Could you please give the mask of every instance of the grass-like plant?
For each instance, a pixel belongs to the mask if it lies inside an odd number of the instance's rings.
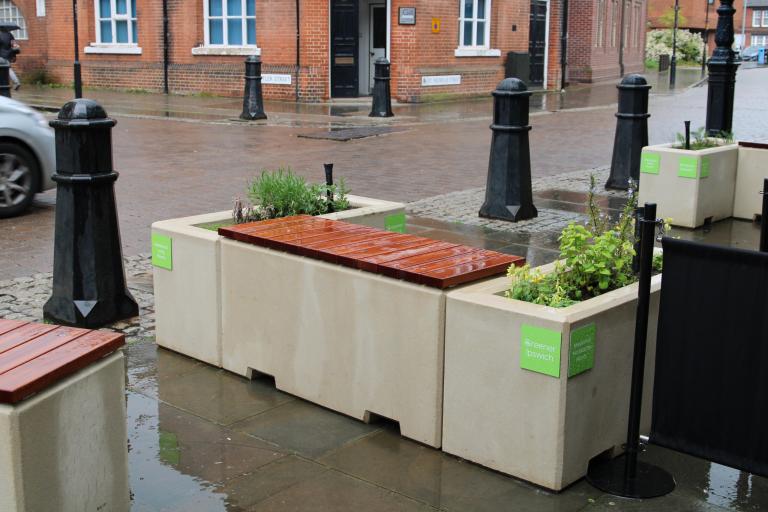
[[[520,267],[510,266],[508,274],[512,281],[510,288],[504,293],[508,298],[555,307],[566,307],[636,282],[638,277],[632,272],[632,261],[635,254],[634,213],[637,203],[634,188],[630,189],[629,199],[619,217],[618,221],[614,223],[601,211],[595,200],[596,181],[592,175],[587,204],[589,220],[585,225],[571,223],[563,231],[560,237],[560,256],[552,272],[544,273],[527,265]],[[655,261],[654,267],[660,271],[661,259]]]
[[[342,178],[338,185],[310,184],[302,177],[295,174],[289,169],[280,169],[273,171],[264,171],[252,181],[248,189],[248,196],[254,206],[245,206],[237,199],[233,211],[233,220],[237,223],[296,215],[319,215],[349,209],[348,191]]]
[[[691,133],[690,150],[694,151],[716,147],[733,143],[734,137],[732,133],[722,131],[713,137],[708,136],[705,127],[702,127]],[[686,139],[683,133],[676,133],[677,145],[674,146],[675,149],[685,149],[685,145]]]

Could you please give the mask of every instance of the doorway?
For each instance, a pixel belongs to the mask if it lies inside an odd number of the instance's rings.
[[[370,95],[373,89],[375,72],[375,61],[386,56],[387,37],[386,14],[386,3],[373,3],[380,0],[360,0],[360,38],[361,42],[359,52],[360,63],[359,92],[361,96]]]
[[[544,80],[547,34],[547,0],[532,0],[530,8],[529,52],[530,66],[530,85],[537,86],[543,86]]]

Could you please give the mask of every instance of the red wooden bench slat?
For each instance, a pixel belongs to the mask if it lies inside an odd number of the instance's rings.
[[[0,335],[5,334],[5,333],[18,328],[28,323],[23,321],[15,320],[0,319]]]
[[[33,323],[29,323],[0,336],[0,354],[43,334],[57,328],[57,325],[41,324]]]
[[[6,333],[0,339],[5,339],[6,346],[10,347],[9,336],[14,335],[12,348],[6,348],[0,356],[0,403],[14,404],[53,385],[116,350],[125,343],[123,334],[31,323]],[[26,338],[20,337],[19,332],[26,332]],[[37,330],[26,327],[36,327],[42,328]]]
[[[297,216],[290,217],[290,221],[286,222],[284,218],[270,219],[219,228],[220,231],[232,228],[237,228],[237,232],[244,233],[254,233],[262,231],[267,231],[274,228],[274,224],[278,224],[285,226],[307,220],[318,220],[314,217],[306,215],[299,215]]]
[[[392,233],[381,230],[343,222],[309,217],[290,217],[282,219],[275,219],[262,229],[250,224],[218,229],[221,235],[239,241],[316,259],[433,287],[444,288],[470,282],[493,275],[504,273],[511,263],[523,264],[523,258],[466,246],[409,235]]]

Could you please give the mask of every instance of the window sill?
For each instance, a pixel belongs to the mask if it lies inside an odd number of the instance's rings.
[[[457,48],[454,53],[455,57],[500,57],[502,52],[498,49],[486,49],[464,48]]]
[[[254,46],[202,46],[200,47],[196,47],[191,50],[192,55],[211,55],[220,56],[224,55],[245,56],[255,55],[260,56],[261,54],[261,49]]]
[[[94,43],[84,48],[84,53],[89,54],[114,54],[137,55],[142,54],[142,48],[136,45],[124,44],[100,44]]]

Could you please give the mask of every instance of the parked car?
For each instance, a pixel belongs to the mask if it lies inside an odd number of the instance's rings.
[[[0,96],[0,218],[10,217],[20,214],[30,207],[35,194],[56,187],[51,177],[55,169],[55,151],[54,134],[45,117],[23,103]]]
[[[766,46],[749,46],[744,49],[741,53],[741,61],[758,61],[758,54],[760,49],[766,49]]]

